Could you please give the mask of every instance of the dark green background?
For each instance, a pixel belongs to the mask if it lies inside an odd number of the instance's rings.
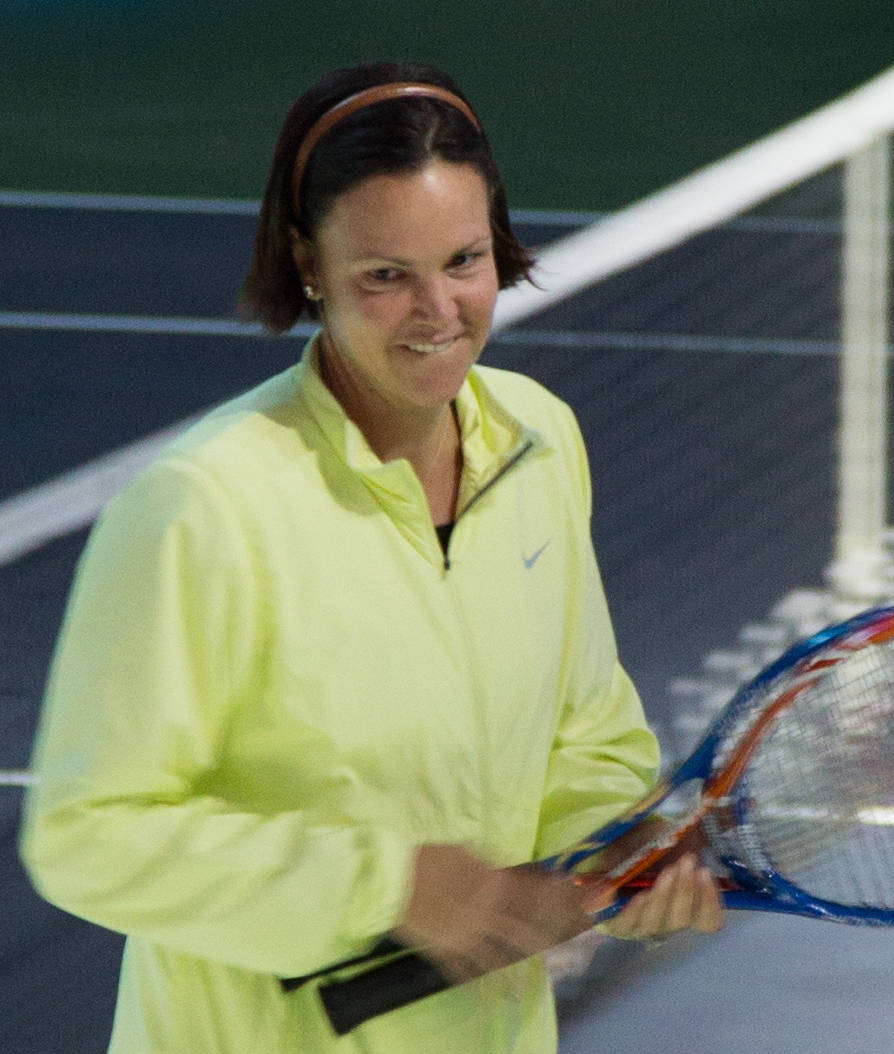
[[[417,57],[447,67],[475,102],[493,138],[514,207],[597,209],[617,207],[796,118],[894,64],[894,3],[890,0],[594,0],[572,3],[539,0],[345,3],[334,0],[227,2],[223,0],[0,0],[0,186],[10,188],[259,197],[272,146],[287,105],[316,75],[332,65],[379,57]]]

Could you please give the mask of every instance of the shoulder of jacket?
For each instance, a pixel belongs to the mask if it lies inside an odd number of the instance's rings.
[[[543,385],[529,375],[498,367],[478,364],[474,367],[474,372],[496,396],[511,395],[536,401],[543,400],[548,403],[562,403],[562,400]]]
[[[244,490],[251,491],[260,473],[259,464],[282,457],[283,431],[288,430],[291,438],[297,434],[296,423],[300,411],[294,398],[291,371],[287,370],[244,393],[219,405],[185,426],[183,430],[158,449],[153,460],[128,479],[107,507],[132,507],[133,502],[155,504],[184,502],[191,498],[201,502],[228,503]],[[295,442],[289,442],[290,454],[294,455]]]
[[[477,365],[475,369],[475,374],[488,392],[504,409],[528,427],[554,437],[556,427],[563,431],[569,427],[577,428],[574,412],[566,402],[530,376],[501,368]]]
[[[220,477],[222,481],[235,478],[266,458],[276,458],[282,455],[284,436],[289,435],[289,454],[295,456],[295,440],[299,440],[302,406],[297,398],[293,372],[288,370],[271,378],[248,391],[215,407],[194,421],[159,452],[158,463],[189,462],[212,477]]]

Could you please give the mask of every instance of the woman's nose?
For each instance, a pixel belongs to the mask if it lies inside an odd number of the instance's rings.
[[[440,276],[435,278],[420,280],[416,290],[415,306],[418,314],[427,319],[439,321],[451,320],[457,317],[458,312],[457,301],[454,293],[453,284],[448,276]]]

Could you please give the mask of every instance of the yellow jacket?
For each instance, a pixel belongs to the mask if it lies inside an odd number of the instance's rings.
[[[39,891],[58,906],[127,936],[111,1050],[118,1054],[265,1054],[338,1051],[547,1054],[556,1044],[552,999],[542,962],[537,958],[367,1023],[337,1041],[321,1011],[313,984],[285,995],[276,977],[302,975],[366,951],[402,915],[415,845],[460,842],[500,867],[558,852],[640,796],[654,774],[658,756],[634,689],[620,667],[589,534],[590,489],[585,451],[570,409],[527,378],[482,367],[474,369],[457,399],[465,462],[458,519],[445,561],[419,483],[405,460],[381,464],[321,381],[312,345],[301,363],[204,418],[110,504],[95,528],[81,562],[55,657],[34,760],[39,779],[27,800],[21,853]]]

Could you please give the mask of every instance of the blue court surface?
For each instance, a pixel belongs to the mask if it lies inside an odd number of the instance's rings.
[[[639,686],[651,720],[671,745],[677,699],[667,686],[700,670],[705,654],[726,647],[792,589],[819,586],[831,555],[835,493],[837,227],[828,220],[765,214],[708,233],[494,337],[484,361],[533,375],[572,404],[582,424],[594,475],[594,535],[623,659]],[[0,916],[0,1051],[99,1054],[107,1041],[121,939],[49,907],[33,893],[17,861],[15,846],[19,807],[45,674],[71,576],[96,505],[154,452],[167,430],[294,362],[307,331],[273,340],[234,319],[234,304],[249,257],[255,217],[253,204],[6,195],[0,196],[0,360],[4,382],[0,470],[0,874],[4,908]],[[735,916],[717,937],[680,937],[652,950],[613,941],[600,946],[589,969],[559,985],[563,1054],[660,1050],[667,1054],[892,1051],[894,934],[774,916]],[[589,219],[580,215],[517,214],[517,232],[532,246],[545,244]]]

